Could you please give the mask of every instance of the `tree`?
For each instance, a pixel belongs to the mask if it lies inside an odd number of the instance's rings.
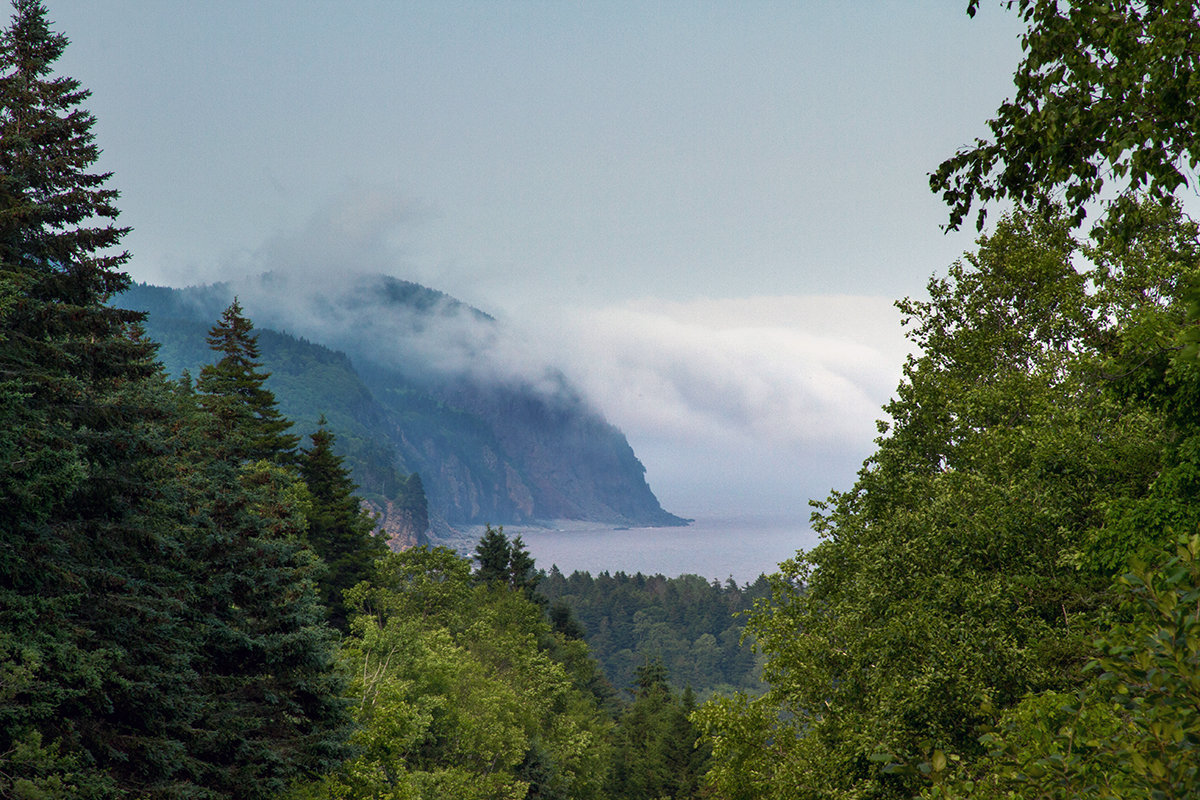
[[[235,298],[210,331],[207,341],[211,348],[222,357],[215,363],[204,367],[196,386],[201,398],[201,405],[215,424],[211,436],[214,447],[242,460],[255,461],[262,459],[285,465],[293,463],[300,437],[286,432],[293,425],[278,410],[274,394],[264,385],[271,374],[261,371],[260,355],[252,324]]]
[[[1021,213],[1005,218],[992,235],[981,237],[978,251],[929,284],[929,301],[902,301],[919,355],[910,356],[876,449],[849,492],[834,492],[813,517],[822,544],[780,566],[770,603],[759,603],[747,627],[767,659],[763,676],[771,688],[762,699],[715,702],[696,717],[715,748],[714,785],[733,786],[745,797],[908,797],[920,791],[930,773],[976,762],[987,754],[977,737],[999,709],[1011,709],[1028,693],[1069,692],[1081,685],[1092,639],[1101,628],[1112,575],[1093,557],[1116,504],[1145,497],[1157,473],[1164,444],[1161,412],[1118,388],[1107,366],[1132,340],[1120,325],[1164,313],[1160,298],[1149,292],[1112,289],[1124,276],[1077,272],[1068,222]],[[1151,259],[1170,264],[1170,252],[1158,249]],[[764,772],[764,757],[777,767]]]
[[[1194,643],[1200,632],[1200,536],[1180,537],[1173,556],[1156,568],[1140,564],[1117,582],[1124,621],[1113,625],[1096,639],[1096,659],[1087,667],[1093,679],[1075,692],[1031,695],[1001,717],[983,740],[989,748],[989,757],[974,770],[929,788],[923,795],[929,799],[1034,797],[1058,800],[1137,797],[1192,798],[1200,777],[1200,665]]]
[[[115,226],[117,191],[106,186],[109,175],[91,171],[99,152],[92,137],[94,118],[80,106],[88,94],[76,80],[51,74],[68,41],[50,28],[43,5],[35,0],[16,0],[10,25],[0,35],[0,409],[4,422],[0,445],[0,641],[0,795],[60,797],[170,796],[187,794],[190,783],[185,743],[196,709],[192,661],[198,641],[185,622],[190,585],[186,554],[175,528],[187,515],[158,473],[170,456],[170,430],[161,408],[166,392],[154,360],[154,345],[139,335],[140,314],[111,308],[105,302],[129,283],[121,268],[128,254],[114,251],[127,229]]]
[[[188,620],[202,642],[195,664],[201,708],[188,746],[200,781],[220,796],[275,798],[292,782],[332,770],[346,757],[351,713],[343,696],[344,678],[337,666],[336,636],[326,623],[327,613],[317,593],[316,578],[322,564],[304,541],[310,499],[308,489],[293,471],[266,461],[250,463],[204,459],[209,425],[201,421],[190,435],[199,452],[186,499],[198,510],[188,532],[188,544],[198,574]]]
[[[343,650],[359,725],[354,740],[359,754],[334,775],[296,789],[294,798],[491,798],[500,797],[591,798],[600,796],[607,764],[606,723],[592,695],[574,681],[568,665],[552,656],[553,649],[578,647],[553,635],[538,608],[522,594],[499,584],[472,580],[470,562],[443,548],[417,547],[381,558],[374,582],[357,584],[347,595],[356,611]]]
[[[520,536],[510,541],[504,533],[502,526],[494,530],[489,524],[476,547],[475,557],[478,563],[476,578],[483,582],[498,582],[532,595],[539,579],[535,571],[535,561],[529,554]]]
[[[321,595],[329,611],[331,624],[342,630],[346,630],[347,612],[343,597],[345,591],[371,575],[375,560],[388,552],[385,540],[375,532],[375,522],[372,516],[362,509],[360,500],[355,494],[356,487],[342,463],[342,459],[333,452],[334,434],[327,429],[325,418],[321,417],[317,431],[310,435],[312,447],[300,453],[299,470],[311,497],[310,509],[307,515],[307,541],[326,566],[326,573],[317,581]]]
[[[1138,208],[1133,199],[1143,193],[1162,200],[1184,187],[1196,185],[1196,168],[1200,158],[1200,16],[1194,3],[1135,0],[1088,0],[1066,4],[1050,0],[1007,0],[1030,26],[1022,38],[1024,58],[1015,74],[1016,96],[1004,102],[988,125],[992,136],[960,150],[930,175],[931,188],[950,206],[949,229],[957,229],[978,202],[977,226],[982,231],[988,202],[1004,199],[1049,210],[1049,200],[1057,191],[1071,211],[1075,226],[1083,222],[1086,204],[1100,197],[1106,183],[1117,183],[1120,199],[1110,206],[1115,224]],[[973,17],[981,3],[970,0],[967,11]]]
[[[698,795],[700,780],[708,766],[709,748],[696,746],[698,733],[687,717],[695,708],[690,691],[678,697],[667,683],[667,669],[660,660],[649,660],[637,668],[637,686],[633,702],[620,714],[614,734],[613,763],[610,791],[613,796],[633,800],[654,800],[658,798],[690,798]]]
[[[405,479],[402,494],[403,500],[403,507],[411,516],[415,531],[422,532],[429,530],[428,506],[427,500],[422,480],[418,472],[413,472]]]

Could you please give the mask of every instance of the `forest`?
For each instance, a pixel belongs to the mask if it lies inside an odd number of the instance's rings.
[[[1200,11],[1194,3],[1010,1],[1027,26],[1014,87],[981,138],[948,158],[929,175],[955,229],[974,213],[978,246],[928,282],[927,298],[898,301],[914,349],[855,484],[814,505],[821,542],[750,587],[714,586],[700,579],[541,573],[520,540],[488,527],[472,560],[429,546],[389,553],[362,504],[326,423],[299,435],[270,392],[253,325],[235,299],[210,326],[208,362],[196,376],[168,379],[139,314],[108,302],[130,284],[111,175],[92,171],[99,155],[84,87],[53,69],[67,44],[39,0],[15,0],[0,52],[0,798],[380,798],[754,798],[1191,798],[1200,782],[1200,231],[1183,207],[1200,163]],[[743,623],[745,650],[731,647]]]

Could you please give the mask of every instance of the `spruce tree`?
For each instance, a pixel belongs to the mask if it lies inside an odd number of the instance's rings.
[[[511,545],[503,531],[503,527],[494,528],[487,524],[485,532],[476,546],[474,556],[478,564],[475,575],[477,581],[507,583],[509,564],[511,553]]]
[[[109,307],[105,302],[129,283],[120,268],[128,255],[113,251],[127,229],[115,226],[117,192],[105,185],[109,175],[90,171],[99,154],[91,130],[95,120],[80,105],[88,94],[74,79],[51,76],[68,40],[51,29],[40,1],[16,0],[11,23],[0,35],[0,409],[0,701],[0,796],[170,797],[189,781],[183,739],[196,712],[191,664],[196,640],[182,619],[189,589],[173,524],[182,513],[154,477],[170,448],[160,404],[165,386],[156,372],[153,345],[137,334],[138,314]]]
[[[422,532],[429,530],[428,505],[422,480],[419,473],[413,472],[405,480],[402,494],[403,498],[403,507],[409,512],[415,531]]]
[[[202,405],[212,420],[212,446],[222,455],[246,461],[264,460],[286,465],[294,462],[299,436],[287,433],[293,424],[278,411],[275,395],[264,385],[271,374],[261,370],[260,353],[251,320],[245,316],[236,297],[210,331],[207,342],[220,357],[216,363],[204,367],[197,383]]]
[[[319,560],[303,542],[307,491],[293,471],[262,461],[241,465],[228,461],[211,461],[197,477],[196,505],[206,510],[196,529],[193,546],[206,579],[193,604],[193,623],[202,636],[203,649],[197,667],[203,704],[191,746],[202,782],[224,796],[243,798],[275,798],[293,780],[330,770],[344,758],[350,712],[342,698],[342,679],[336,668],[335,634],[325,623],[325,610],[318,597],[315,581]]]
[[[301,451],[299,469],[311,496],[311,505],[307,516],[309,544],[326,565],[326,573],[318,582],[321,595],[329,611],[331,625],[346,630],[347,610],[342,594],[345,590],[371,577],[375,560],[387,552],[386,542],[375,531],[374,519],[363,509],[355,492],[357,488],[343,465],[343,459],[333,452],[335,437],[321,417],[317,431],[310,435],[312,447]]]

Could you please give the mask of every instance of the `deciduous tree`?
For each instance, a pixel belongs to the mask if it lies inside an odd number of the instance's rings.
[[[1119,197],[1113,221],[1127,220],[1142,193],[1161,200],[1186,187],[1195,188],[1200,154],[1200,16],[1196,3],[1135,0],[1085,0],[1063,4],[1054,0],[1009,0],[1003,4],[1018,11],[1029,26],[1022,38],[1024,57],[1015,74],[1016,95],[1003,103],[989,124],[991,139],[980,138],[941,164],[929,179],[950,208],[949,227],[955,230],[978,203],[977,225],[982,231],[988,203],[1005,199],[1049,210],[1049,202],[1059,200],[1069,208],[1076,226],[1084,219],[1086,204],[1100,197],[1106,185],[1115,184]],[[968,13],[975,16],[980,0],[969,0]]]

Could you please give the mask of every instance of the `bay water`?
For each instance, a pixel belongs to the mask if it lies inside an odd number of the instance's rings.
[[[701,516],[686,527],[648,528],[616,528],[582,524],[563,523],[561,528],[526,528],[516,525],[504,529],[510,537],[520,535],[540,569],[549,570],[554,564],[567,576],[574,571],[586,571],[594,576],[603,571],[665,575],[671,577],[690,573],[723,582],[730,578],[740,585],[752,582],[761,574],[775,572],[780,562],[816,545],[819,537],[808,528],[807,519],[761,515]]]

